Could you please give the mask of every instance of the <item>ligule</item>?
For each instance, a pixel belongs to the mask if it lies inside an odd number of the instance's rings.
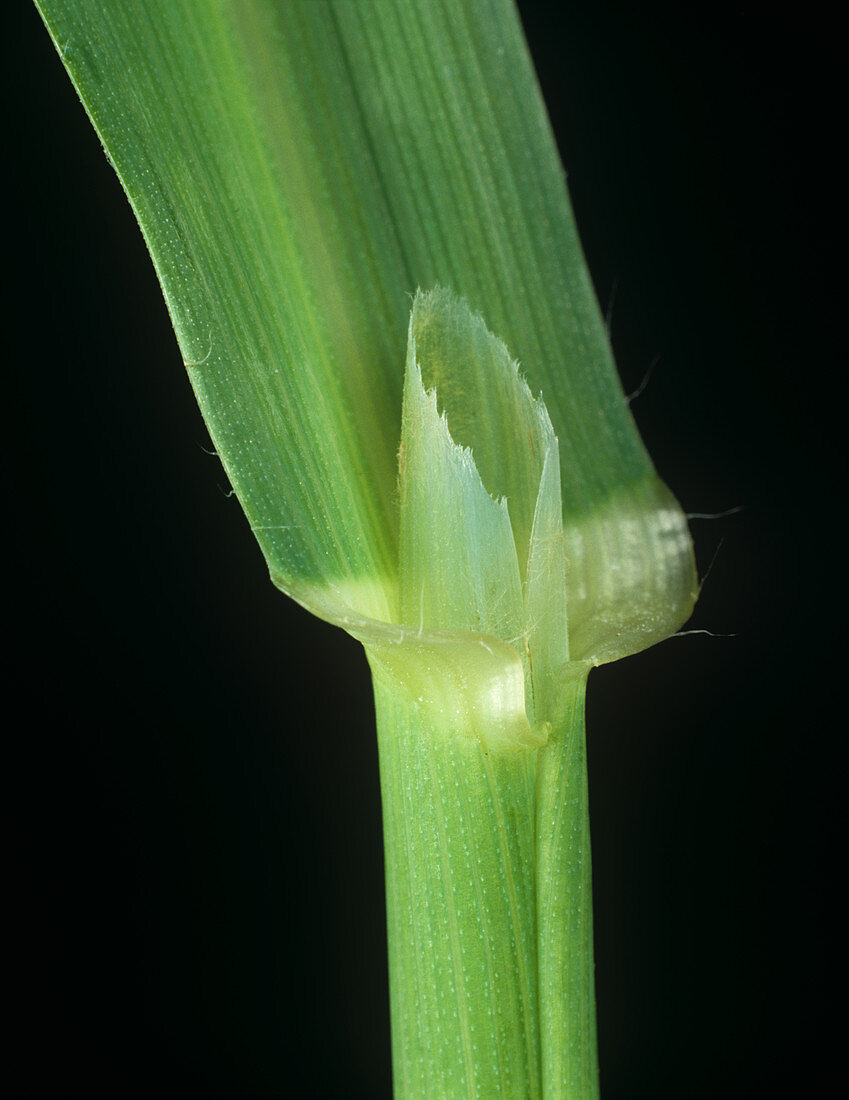
[[[398,588],[385,601],[397,609],[395,621],[379,621],[340,599],[340,590],[296,590],[292,593],[312,610],[347,630],[365,644],[375,673],[428,712],[433,729],[478,740],[490,750],[512,752],[546,743],[557,687],[569,675],[566,609],[566,575],[557,441],[542,400],[534,399],[503,344],[487,330],[482,320],[447,289],[416,295],[409,325],[398,472],[399,530]],[[471,446],[454,441],[455,423]],[[490,490],[493,485],[507,491],[497,499]],[[432,380],[438,388],[425,389],[424,378]],[[477,460],[482,454],[485,484]]]
[[[682,510],[656,476],[644,479],[585,516],[572,517],[561,490],[561,448],[542,398],[533,396],[506,347],[464,301],[444,287],[416,294],[410,315],[398,463],[398,560],[391,578],[370,585],[277,583],[311,610],[348,631],[366,646],[374,670],[430,713],[432,725],[455,736],[478,738],[492,750],[512,752],[544,745],[561,708],[560,696],[593,666],[613,660],[667,637],[687,616],[696,594],[691,546]]]

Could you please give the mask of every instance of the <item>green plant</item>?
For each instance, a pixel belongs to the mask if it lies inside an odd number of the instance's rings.
[[[40,9],[135,209],[158,271],[189,373],[213,439],[279,588],[363,641],[374,673],[385,821],[396,1092],[401,1096],[592,1096],[596,1092],[589,853],[582,699],[589,669],[666,637],[686,618],[696,591],[686,520],[651,468],[622,396],[575,232],[561,171],[511,4],[253,2],[223,7],[182,1],[119,5],[43,0]]]

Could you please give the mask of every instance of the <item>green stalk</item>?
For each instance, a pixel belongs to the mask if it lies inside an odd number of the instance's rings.
[[[624,399],[575,228],[559,161],[512,0],[125,0],[36,0],[53,40],[118,173],[150,248],[189,376],[215,445],[278,588],[364,644],[374,677],[384,810],[395,1084],[399,1098],[526,1097],[587,1100],[597,1095],[589,842],[583,704],[588,671],[667,637],[687,618],[697,590],[686,517],[652,468]]]
[[[535,853],[541,1056],[546,1100],[598,1097],[590,839],[585,733],[585,677],[577,675],[563,695],[563,715],[548,745],[540,750],[537,764]]]
[[[593,1098],[598,1096],[587,787],[584,740],[584,677],[576,677],[564,694],[562,724],[545,747],[513,757],[487,753],[482,745],[432,730],[416,706],[400,698],[377,670],[374,677],[384,821],[395,1093],[397,1097]]]
[[[487,753],[481,744],[435,730],[415,705],[400,699],[378,674],[374,677],[383,800],[395,1092],[397,1097],[541,1097],[536,933],[533,921],[535,884],[533,839],[534,785],[533,756],[503,757]]]

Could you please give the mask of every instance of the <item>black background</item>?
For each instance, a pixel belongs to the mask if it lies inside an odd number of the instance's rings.
[[[117,1097],[389,1097],[389,1050],[377,761],[367,664],[355,643],[277,595],[204,432],[139,230],[34,9],[13,7],[6,126],[12,199],[7,208],[9,442],[6,473],[8,639],[13,654],[5,733],[13,797],[10,965],[24,975],[14,994],[28,1095],[107,1091]],[[830,880],[840,872],[828,849],[840,798],[836,755],[845,722],[830,710],[841,686],[834,650],[843,587],[840,392],[845,365],[839,276],[837,177],[839,35],[812,9],[791,18],[745,6],[678,11],[601,1],[521,7],[569,178],[576,215],[627,392],[660,357],[633,411],[657,467],[689,512],[744,511],[693,525],[701,571],[714,562],[691,626],[734,637],[685,636],[591,676],[588,705],[600,1051],[604,1100],[834,1095],[844,1083],[828,999],[835,963],[826,935]]]

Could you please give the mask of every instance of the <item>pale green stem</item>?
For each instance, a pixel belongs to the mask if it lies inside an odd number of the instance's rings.
[[[592,1100],[597,1094],[586,784],[583,744],[583,680],[571,687],[561,713],[568,722],[545,749],[511,754],[487,753],[478,741],[436,728],[421,709],[373,666],[384,821],[394,1082],[396,1100],[480,1098],[484,1100]]]
[[[560,700],[560,712],[548,744],[537,752],[536,811],[536,867],[540,1026],[544,1100],[594,1100],[598,1095],[598,1077],[594,975],[591,863],[585,733],[585,702],[586,676],[582,674],[568,685]]]

